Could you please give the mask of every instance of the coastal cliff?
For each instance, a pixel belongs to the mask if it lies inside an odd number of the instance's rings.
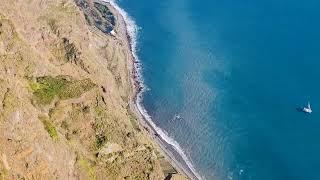
[[[128,40],[125,24],[118,13],[109,5],[98,1],[80,0],[18,0],[8,1],[2,0],[0,7],[0,135],[0,178],[5,179],[169,179],[186,179],[184,175],[179,175],[175,169],[164,157],[162,153],[144,128],[139,124],[137,113],[130,108],[136,92],[133,80],[134,75],[132,56]]]

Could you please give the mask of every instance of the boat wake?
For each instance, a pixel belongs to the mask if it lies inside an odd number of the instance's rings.
[[[134,20],[128,15],[126,11],[119,7],[115,0],[101,0],[103,1],[111,4],[122,16],[126,24],[127,31],[129,38],[131,49],[132,55],[134,59],[134,67],[136,78],[135,80],[138,81],[139,86],[139,92],[137,93],[136,102],[135,102],[138,109],[141,114],[144,118],[152,127],[159,135],[161,139],[174,148],[176,152],[180,155],[185,162],[185,163],[192,172],[199,180],[203,179],[197,172],[191,162],[179,144],[179,143],[172,138],[163,130],[156,125],[152,120],[152,119],[142,104],[143,94],[148,88],[144,85],[144,81],[141,74],[141,63],[137,55],[137,37],[139,29]]]

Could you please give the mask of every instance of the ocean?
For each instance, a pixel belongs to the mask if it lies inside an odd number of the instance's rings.
[[[316,180],[320,179],[319,169],[320,165],[320,87],[318,79],[320,71],[320,23],[320,2],[315,0],[263,0],[259,1],[249,0],[240,1],[230,0],[219,1],[215,0],[169,0],[153,1],[141,0],[137,1],[121,0],[116,3],[127,12],[135,24],[139,27],[137,37],[134,37],[134,47],[141,64],[141,73],[145,88],[141,103],[156,126],[164,131],[169,139],[185,156],[185,160],[203,179],[264,180]],[[309,115],[296,110],[300,107],[306,105],[309,100],[314,112]]]

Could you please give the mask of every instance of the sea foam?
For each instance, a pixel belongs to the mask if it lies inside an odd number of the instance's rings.
[[[165,131],[160,128],[153,122],[151,117],[148,113],[147,111],[142,104],[143,97],[143,93],[149,89],[145,86],[141,71],[141,62],[138,57],[137,54],[137,40],[139,28],[136,24],[134,20],[128,15],[126,11],[119,7],[115,0],[101,0],[108,3],[109,3],[120,13],[124,20],[126,25],[127,31],[129,37],[132,55],[135,61],[134,66],[136,73],[137,79],[135,80],[139,81],[139,83],[142,89],[138,92],[136,102],[135,102],[137,107],[139,111],[144,117],[152,127],[167,144],[170,144],[183,159],[189,168],[192,172],[199,180],[203,179],[197,172],[189,159],[177,141],[176,141],[168,135]]]

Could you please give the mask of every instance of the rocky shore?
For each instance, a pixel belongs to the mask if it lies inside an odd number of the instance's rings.
[[[149,123],[144,114],[145,112],[139,108],[140,99],[144,89],[142,84],[139,70],[140,66],[140,62],[136,58],[132,48],[132,44],[134,40],[130,35],[125,19],[114,3],[109,3],[108,1],[100,0],[94,0],[95,7],[99,6],[101,8],[104,4],[105,8],[104,12],[114,15],[110,20],[104,20],[107,21],[111,21],[117,19],[118,27],[115,26],[106,33],[111,35],[121,40],[125,43],[132,55],[128,57],[128,64],[131,64],[128,69],[131,74],[132,93],[132,97],[130,101],[130,108],[136,115],[140,124],[144,129],[146,134],[152,138],[155,143],[156,141],[156,148],[166,157],[161,161],[164,163],[161,163],[165,173],[168,178],[172,177],[182,179],[188,178],[189,179],[199,179],[198,175],[194,173],[194,170],[190,168],[181,155],[175,149],[171,144],[167,143],[165,139],[159,134],[153,125]],[[101,29],[105,29],[110,26],[106,25],[108,26]],[[95,26],[99,29],[102,27]],[[179,173],[182,174],[184,175],[179,175]]]
[[[132,45],[133,41],[129,34],[126,22],[122,14],[112,4],[107,1],[99,0],[92,1],[93,5],[89,5],[90,1],[84,0],[75,0],[77,4],[84,13],[88,24],[98,29],[104,33],[112,36],[119,40],[127,47],[127,51],[131,52],[127,58],[128,67],[128,71],[131,75],[130,77],[132,89],[131,93],[130,104],[130,108],[135,114],[138,118],[137,119],[142,127],[142,129],[146,135],[151,137],[156,144],[155,145],[156,149],[164,156],[160,158],[161,166],[166,177],[166,179],[187,179],[188,176],[193,179],[197,179],[197,177],[193,174],[192,170],[188,169],[188,165],[183,165],[174,157],[174,153],[170,152],[170,149],[166,146],[170,146],[159,136],[154,128],[148,122],[140,111],[138,107],[139,102],[137,98],[143,90],[143,86],[140,80],[139,74],[140,62],[136,60],[133,52]],[[109,22],[117,21],[117,24],[109,23]],[[101,22],[107,22],[105,23],[99,23]]]

